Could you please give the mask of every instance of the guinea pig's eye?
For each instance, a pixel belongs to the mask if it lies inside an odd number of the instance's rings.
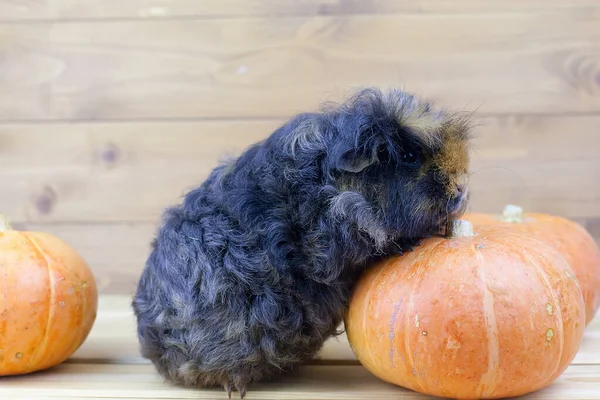
[[[418,163],[419,159],[417,153],[413,151],[406,151],[401,154],[402,162],[409,165],[413,165],[417,163]]]

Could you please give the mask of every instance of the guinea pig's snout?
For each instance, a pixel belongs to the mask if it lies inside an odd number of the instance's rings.
[[[455,195],[454,200],[452,203],[450,213],[453,214],[460,212],[463,209],[468,198],[468,193],[469,191],[467,183],[458,183],[455,187]]]
[[[458,184],[456,187],[457,194],[459,198],[463,199],[464,198],[468,195],[468,186],[465,184]]]

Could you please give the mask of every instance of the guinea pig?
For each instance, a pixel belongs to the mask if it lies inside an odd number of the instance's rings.
[[[466,119],[434,107],[403,91],[365,88],[340,104],[329,104],[317,112],[298,114],[235,158],[219,164],[202,183],[185,194],[180,203],[165,210],[132,301],[142,356],[152,361],[158,373],[171,383],[188,387],[223,387],[230,397],[235,388],[243,399],[249,386],[258,381],[269,380],[315,357],[327,339],[338,334],[356,278],[375,260],[412,249],[423,238],[441,233],[445,224],[463,214],[468,200],[468,178],[470,129]]]

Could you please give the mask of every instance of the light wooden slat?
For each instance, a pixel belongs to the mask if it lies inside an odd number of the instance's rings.
[[[89,336],[84,343],[68,361],[70,363],[99,363],[122,364],[133,364],[148,363],[139,354],[135,319],[131,306],[132,295],[100,295],[99,307],[97,319]],[[329,340],[319,354],[318,359],[312,363],[329,363],[342,362],[347,364],[358,363],[349,345],[345,333]]]
[[[0,378],[0,399],[51,398],[152,398],[159,399],[182,398],[221,398],[224,394],[219,390],[208,389],[197,391],[187,390],[164,383],[150,363],[140,358],[136,350],[135,328],[127,296],[101,296],[97,323],[85,343],[71,359],[54,369],[26,376]],[[343,347],[328,341],[321,357],[328,360],[339,360],[355,364],[330,366],[314,365],[302,367],[297,374],[285,376],[281,382],[265,383],[254,386],[249,392],[248,398],[270,399],[275,398],[297,399],[330,398],[358,399],[367,398],[405,398],[424,399],[428,397],[382,382],[356,363],[346,341]],[[596,318],[588,327],[580,352],[570,367],[548,388],[524,397],[526,399],[597,399],[600,380],[600,352],[598,347],[600,342],[600,318]]]
[[[322,100],[339,100],[354,86],[402,86],[460,109],[478,109],[484,113],[534,113],[596,112],[600,110],[600,88],[597,71],[587,66],[597,63],[600,35],[600,14],[597,8],[582,12],[549,11],[499,14],[327,16],[313,17],[159,21],[125,21],[66,23],[0,24],[0,35],[3,50],[0,99],[0,120],[37,120],[54,119],[77,120],[162,118],[287,116],[313,107]]]
[[[156,222],[165,207],[179,200],[186,191],[200,184],[223,156],[238,154],[249,145],[266,137],[284,121],[279,119],[266,121],[229,121],[77,124],[21,125],[0,125],[0,188],[10,196],[0,196],[0,210],[17,222],[31,221],[38,222],[76,221],[80,222],[133,221]],[[518,203],[528,209],[581,219],[600,218],[600,161],[597,156],[600,140],[597,128],[600,124],[600,116],[560,117],[512,117],[476,118],[471,184],[472,194],[471,210],[496,212],[507,203]]]
[[[183,193],[202,181],[223,156],[239,153],[247,146],[265,137],[277,125],[257,122],[221,123],[103,124],[96,125],[0,126],[0,184],[10,196],[0,198],[0,209],[9,214],[14,221],[25,220],[117,221],[156,220],[164,206],[179,200]]]
[[[225,0],[213,1],[179,0],[160,1],[154,0],[130,0],[126,1],[112,0],[62,0],[28,1],[0,0],[0,19],[8,21],[58,19],[136,18],[219,17],[227,16],[312,15],[376,14],[411,13],[475,13],[492,12],[496,13],[529,11],[542,12],[559,9],[565,12],[584,10],[598,6],[594,0],[581,0],[565,2],[549,2],[540,0],[514,1],[489,0],[484,2],[473,0],[450,1],[444,0],[400,2],[395,0],[304,0],[297,1],[287,0]]]
[[[81,364],[88,363],[132,364],[148,363],[139,355],[135,321],[130,304],[131,296],[105,296],[100,297],[98,317],[93,329],[86,341],[68,362]],[[600,365],[600,314],[586,328],[581,346],[572,364],[577,365]],[[345,334],[328,340],[319,354],[318,359],[310,363],[316,364],[340,361],[346,363],[358,363]]]
[[[122,399],[216,399],[228,398],[222,388],[194,390],[177,387],[163,382],[150,365],[64,364],[54,369],[30,376],[12,377],[0,380],[0,395],[4,399],[58,398],[63,399],[97,399],[101,398]],[[361,366],[308,366],[300,368],[294,375],[287,375],[279,381],[261,383],[251,386],[246,397],[248,400],[259,399],[358,399],[396,399],[435,400],[436,398],[424,395],[381,381]],[[520,398],[524,400],[597,400],[600,383],[600,366],[584,366],[572,365],[548,387]]]
[[[558,9],[566,11],[592,8],[598,5],[594,0],[581,0],[569,2],[557,2],[549,3],[541,0],[519,1],[507,1],[493,0],[484,2],[471,0],[452,1],[446,0],[400,2],[393,0],[362,0],[358,2],[351,0],[303,0],[299,1],[249,0],[198,1],[192,0],[171,0],[167,3],[154,0],[130,0],[126,2],[115,0],[104,0],[100,2],[93,0],[49,0],[42,2],[17,2],[13,0],[0,0],[0,15],[7,21],[57,19],[140,18],[214,17],[256,16],[323,15],[418,13],[432,13],[515,12],[532,11],[541,12]]]
[[[591,219],[586,221],[583,224],[586,229],[595,239],[599,244],[600,242],[600,219]]]
[[[155,223],[145,223],[87,224],[83,223],[73,224],[19,224],[14,225],[16,229],[40,230],[51,233],[64,240],[80,252],[90,265],[95,276],[101,294],[133,294],[136,284],[150,250],[150,243],[153,238],[155,230]],[[600,242],[600,218],[585,220],[575,220],[585,226],[599,244]]]

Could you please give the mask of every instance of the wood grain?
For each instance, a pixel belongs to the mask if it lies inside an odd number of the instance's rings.
[[[134,292],[136,284],[150,250],[150,243],[153,238],[155,230],[155,223],[99,223],[22,224],[18,222],[14,227],[20,229],[41,230],[56,235],[74,247],[88,262],[96,278],[99,289],[102,294],[126,294],[130,295]],[[598,243],[600,243],[600,218],[592,219],[578,220],[593,236]]]
[[[126,1],[112,0],[48,0],[44,1],[10,0],[0,0],[0,19],[7,21],[24,21],[55,20],[127,18],[132,19],[197,17],[208,18],[213,17],[267,16],[326,15],[358,15],[406,13],[435,14],[524,12],[522,11],[543,12],[558,10],[565,12],[587,11],[598,6],[594,0],[581,0],[566,2],[549,2],[538,0],[514,1],[489,0],[484,2],[473,0],[464,0],[456,1],[444,0],[400,2],[395,0],[304,0],[297,1],[285,0],[225,0],[213,1],[179,0],[160,1],[152,0],[130,0]]]
[[[227,399],[225,392],[220,388],[196,390],[185,389],[167,384],[156,374],[150,365],[64,364],[54,369],[29,376],[5,378],[0,380],[0,395],[4,399],[34,399],[53,398],[68,399],[72,398],[98,399],[102,398],[121,399]],[[423,395],[381,381],[361,366],[306,366],[298,370],[296,374],[285,377],[279,381],[257,384],[248,391],[247,400],[260,399],[264,400],[277,399],[342,399],[346,400],[387,399],[442,400]],[[519,398],[525,400],[597,400],[600,383],[600,365],[586,366],[572,365],[547,388]]]
[[[154,224],[130,224],[121,223],[117,224],[63,224],[41,225],[28,225],[27,229],[49,232],[64,240],[76,249],[87,261],[96,279],[98,288],[101,294],[133,294],[140,274],[150,250],[150,243],[153,238],[154,230]],[[18,224],[14,227],[24,228],[23,225]]]
[[[135,323],[129,304],[131,299],[127,296],[100,296],[98,318],[90,335],[81,348],[64,364],[49,371],[22,377],[0,379],[0,395],[4,398],[15,395],[19,389],[19,397],[92,398],[99,397],[122,398],[211,398],[223,396],[219,390],[188,391],[165,384],[147,360],[142,359],[139,355],[135,333]],[[280,383],[266,383],[258,385],[250,392],[250,396],[263,399],[278,398],[294,399],[325,398],[387,398],[408,398],[423,399],[427,397],[381,382],[358,364],[348,344],[346,337],[342,335],[337,339],[330,339],[324,347],[318,360],[301,369],[297,375],[285,377]],[[600,378],[600,318],[596,318],[586,329],[584,339],[576,358],[566,372],[548,388],[525,397],[532,399],[595,399]]]
[[[256,121],[237,121],[160,122],[150,123],[22,124],[0,125],[0,188],[9,196],[0,196],[0,209],[16,222],[156,222],[164,207],[178,201],[184,193],[202,181],[223,156],[238,154],[249,145],[263,139],[284,120]],[[562,215],[570,218],[587,219],[600,217],[600,160],[597,156],[600,140],[597,129],[600,124],[600,116],[510,116],[476,119],[471,182],[473,211],[497,212],[507,203],[517,203],[528,209]]]
[[[210,123],[105,124],[95,125],[0,126],[0,154],[5,155],[0,161],[0,184],[11,196],[0,198],[0,209],[9,214],[15,222],[26,220],[82,221],[124,221],[155,220],[167,204],[179,200],[184,191],[201,182],[222,157],[239,152],[245,147],[264,137],[274,125],[254,122],[230,123],[232,122]]]
[[[146,359],[142,358],[138,350],[135,321],[131,307],[132,295],[101,295],[99,303],[99,311],[97,320],[89,337],[77,352],[70,358],[69,363],[86,364],[92,363],[113,364],[132,364],[149,363]],[[317,358],[310,364],[359,364],[348,342],[346,334],[329,339]],[[593,357],[592,351],[581,351],[581,364]]]
[[[99,311],[97,320],[87,340],[68,362],[78,364],[98,363],[107,364],[143,364],[148,362],[139,355],[135,321],[130,304],[132,296],[116,295],[101,295],[99,305]],[[316,359],[309,364],[357,364],[358,362],[348,342],[346,335],[343,334],[327,341]],[[600,314],[586,327],[581,346],[572,364],[577,365],[600,365]]]
[[[98,317],[90,334],[80,349],[66,362],[50,370],[25,376],[0,378],[0,397],[4,399],[45,398],[153,398],[157,399],[184,398],[212,398],[224,396],[219,389],[194,391],[187,390],[164,383],[150,363],[139,355],[135,330],[135,322],[130,306],[130,296],[105,296],[100,296]],[[405,398],[424,399],[428,397],[382,382],[373,376],[357,362],[345,336],[327,341],[317,360],[299,369],[297,374],[284,377],[280,382],[263,383],[252,387],[249,398],[265,399],[278,398],[294,399],[341,398],[347,399],[378,398]],[[600,318],[596,318],[587,328],[579,351],[571,366],[548,388],[524,397],[524,399],[597,399],[600,380]]]
[[[423,96],[434,98],[451,108],[488,113],[588,113],[600,111],[600,6],[585,12],[503,13],[493,14],[464,13],[449,15],[416,14],[192,20],[109,21],[20,24],[0,23],[0,46],[3,54],[0,69],[0,120],[77,120],[272,117],[286,117],[296,112],[313,109],[323,100],[340,100],[358,86],[402,86]]]

